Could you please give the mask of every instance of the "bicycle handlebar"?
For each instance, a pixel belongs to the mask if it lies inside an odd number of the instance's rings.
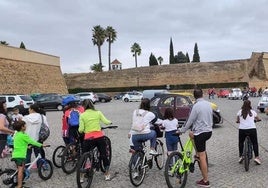
[[[101,130],[108,129],[115,129],[119,127],[117,126],[112,125],[105,127],[101,127]]]

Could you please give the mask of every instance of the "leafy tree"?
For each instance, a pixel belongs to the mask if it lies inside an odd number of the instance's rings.
[[[131,52],[133,53],[133,57],[135,57],[135,65],[137,69],[137,55],[138,57],[141,53],[141,48],[139,44],[138,43],[134,43],[131,47]]]
[[[173,46],[172,37],[170,40],[170,50],[169,63],[171,64],[175,64],[174,53]]]
[[[187,61],[187,57],[182,53],[184,52],[179,51],[175,57],[174,56],[175,60],[175,63],[186,63]]]
[[[190,63],[190,59],[188,53],[189,52],[186,53],[187,63]]]
[[[163,59],[160,55],[157,59],[159,63],[159,65],[161,65],[163,61]]]
[[[158,63],[156,57],[151,53],[150,57],[149,58],[149,66],[153,66],[158,65]]]
[[[21,41],[20,48],[25,49],[26,49],[24,43],[22,42]]]
[[[200,56],[199,55],[197,43],[196,42],[194,48],[193,61],[191,62],[200,62]]]
[[[106,34],[105,29],[104,29],[99,25],[95,26],[94,26],[92,30],[93,33],[92,38],[93,45],[97,45],[98,49],[99,58],[99,62],[101,69],[103,66],[102,67],[101,51],[101,47],[103,44],[105,40],[106,36]]]
[[[108,58],[109,70],[111,70],[111,44],[116,40],[117,36],[117,34],[113,27],[109,26],[106,29],[106,39],[107,37],[106,41],[108,42]]]
[[[0,44],[5,45],[10,45],[5,41],[0,41]]]
[[[102,72],[102,68],[105,66],[103,66],[99,63],[95,63],[97,64],[92,64],[94,65],[90,66],[90,69],[94,72]]]

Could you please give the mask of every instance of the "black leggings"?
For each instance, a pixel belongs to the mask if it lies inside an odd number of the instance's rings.
[[[7,134],[0,134],[0,155],[1,157],[2,152],[4,149],[7,143]]]
[[[258,157],[259,155],[258,144],[257,135],[257,131],[254,127],[253,129],[239,129],[239,155],[241,158],[243,151],[243,149],[244,141],[247,135],[248,136],[249,136],[252,143],[255,157]]]
[[[97,138],[92,140],[84,140],[83,145],[83,153],[87,152],[94,147],[97,146],[98,149],[100,153],[100,157],[103,162],[104,166],[106,170],[109,170],[110,162],[106,153],[106,142],[104,138],[105,137],[99,137],[101,138]]]

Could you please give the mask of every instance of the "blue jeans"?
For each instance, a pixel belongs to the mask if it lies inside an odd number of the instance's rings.
[[[138,134],[132,135],[132,141],[134,145],[134,150],[141,150],[142,148],[142,142],[144,142],[148,140],[150,140],[150,147],[155,148],[156,146],[156,132],[153,130],[150,131],[152,132],[145,134]]]

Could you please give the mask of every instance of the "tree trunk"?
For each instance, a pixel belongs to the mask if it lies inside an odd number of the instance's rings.
[[[99,59],[99,63],[102,71],[102,65],[101,52],[101,46],[98,46]]]
[[[137,53],[135,53],[135,65],[137,69]]]
[[[111,70],[111,42],[109,42],[108,49],[108,62],[109,70]]]

